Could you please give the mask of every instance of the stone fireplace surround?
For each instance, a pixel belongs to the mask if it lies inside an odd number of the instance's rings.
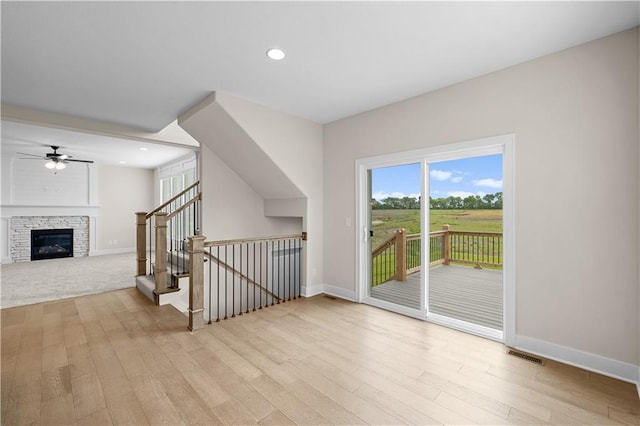
[[[74,257],[88,256],[90,249],[90,216],[12,216],[9,221],[9,255],[12,262],[22,262],[31,260],[31,229],[38,229],[72,228],[74,231],[74,239],[73,243]]]

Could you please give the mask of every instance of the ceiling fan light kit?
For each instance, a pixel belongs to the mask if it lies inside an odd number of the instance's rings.
[[[20,153],[18,154],[30,156],[26,159],[41,159],[45,160],[44,167],[51,170],[61,170],[66,168],[66,164],[70,162],[91,163],[95,162],[92,160],[86,160],[72,159],[72,157],[66,154],[60,154],[56,151],[61,148],[58,146],[51,146],[53,153],[48,153],[43,157],[37,155],[24,153]]]

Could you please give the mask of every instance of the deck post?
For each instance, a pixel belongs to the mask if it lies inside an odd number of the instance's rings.
[[[402,228],[396,231],[396,281],[407,281],[407,269],[406,252],[407,242],[406,229]]]
[[[147,260],[146,255],[146,212],[136,212],[136,255],[137,265],[136,276],[146,275],[146,264]]]
[[[451,251],[451,242],[449,230],[450,230],[450,225],[446,224],[442,224],[442,228],[445,232],[443,236],[444,242],[444,259],[443,264],[445,265],[449,265],[450,261]]]
[[[194,331],[204,327],[204,271],[204,243],[207,237],[201,236],[193,236],[188,237],[189,269],[189,307],[188,311],[189,321],[188,329]]]
[[[159,298],[161,294],[165,293],[168,287],[167,278],[167,213],[163,212],[154,213],[156,218],[155,233],[156,242],[155,247],[155,268],[154,272],[155,280],[155,288],[154,292],[156,305],[159,305]]]

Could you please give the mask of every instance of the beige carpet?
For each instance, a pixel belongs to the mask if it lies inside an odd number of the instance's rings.
[[[2,264],[0,268],[0,308],[6,308],[25,305],[126,288],[135,286],[135,270],[136,264],[134,252],[125,254],[68,258],[6,264]]]

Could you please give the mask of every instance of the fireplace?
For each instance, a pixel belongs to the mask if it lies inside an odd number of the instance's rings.
[[[54,258],[73,257],[73,229],[31,229],[31,260],[53,259]]]

